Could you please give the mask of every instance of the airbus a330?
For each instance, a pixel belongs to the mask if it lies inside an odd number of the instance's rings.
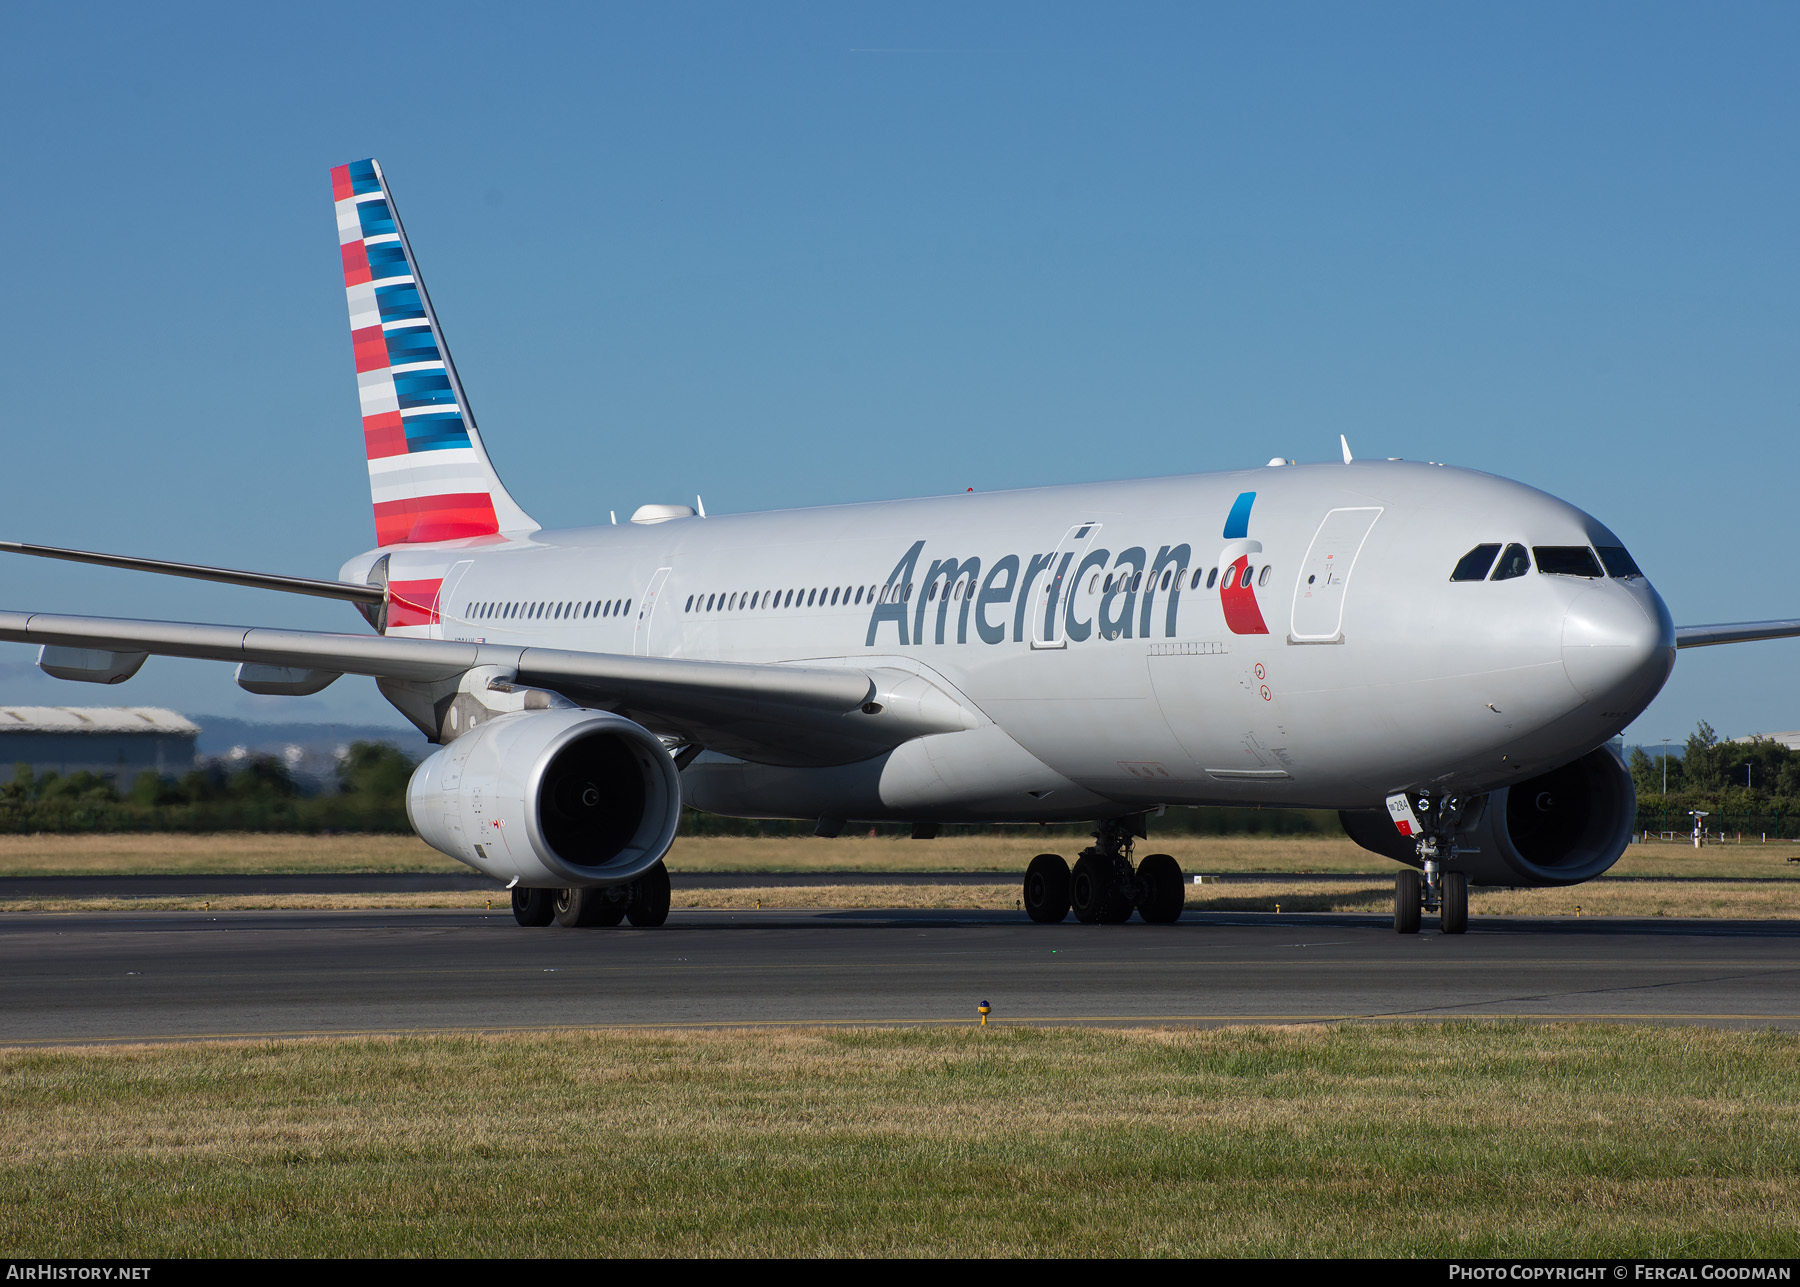
[[[1150,815],[1170,804],[1335,809],[1357,843],[1396,860],[1395,928],[1411,933],[1431,911],[1448,934],[1466,929],[1468,884],[1567,885],[1599,876],[1625,852],[1636,816],[1632,780],[1609,743],[1657,696],[1681,647],[1800,635],[1800,620],[1681,628],[1614,532],[1578,508],[1525,484],[1443,465],[1392,460],[1284,461],[1233,472],[708,517],[682,504],[645,504],[627,522],[545,531],[515,502],[492,467],[380,166],[368,159],[332,171],[377,543],[319,580],[9,543],[9,550],[348,600],[373,632],[341,634],[20,612],[0,613],[0,639],[40,644],[39,666],[61,679],[117,684],[155,655],[236,661],[238,685],[256,694],[312,695],[345,674],[365,675],[438,749],[419,765],[408,790],[409,817],[427,843],[506,885],[522,925],[661,924],[670,909],[666,866],[682,805],[737,818],[813,818],[823,836],[856,822],[909,823],[920,837],[947,823],[1094,822],[1094,841],[1074,863],[1046,853],[1025,874],[1023,903],[1034,921],[1173,922],[1184,908],[1183,873],[1167,854],[1133,859]]]

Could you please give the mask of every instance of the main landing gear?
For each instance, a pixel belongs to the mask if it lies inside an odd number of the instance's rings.
[[[553,923],[569,928],[617,925],[626,920],[636,928],[658,927],[666,921],[671,905],[670,877],[661,860],[631,883],[606,887],[575,889],[528,889],[516,887],[512,890],[512,910],[518,925],[539,928]]]
[[[1102,821],[1094,834],[1096,844],[1082,851],[1072,871],[1060,854],[1040,854],[1029,864],[1024,883],[1023,905],[1033,922],[1058,924],[1072,911],[1081,923],[1119,924],[1128,921],[1135,909],[1146,923],[1165,924],[1177,921],[1186,903],[1183,875],[1174,858],[1165,854],[1151,854],[1134,868],[1131,859],[1133,839],[1146,836],[1142,815]]]
[[[1423,829],[1415,847],[1421,869],[1401,871],[1395,878],[1394,929],[1400,935],[1419,932],[1423,912],[1437,912],[1441,935],[1465,934],[1468,924],[1467,874],[1443,870],[1440,859],[1454,852],[1452,835],[1464,803],[1456,797],[1418,797],[1410,801]]]

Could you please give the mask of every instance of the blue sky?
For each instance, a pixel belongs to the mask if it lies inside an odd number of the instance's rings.
[[[1360,454],[1442,460],[1520,478],[1590,509],[1620,533],[1684,623],[1800,614],[1800,589],[1787,577],[1797,482],[1796,9],[1793,5],[836,5],[433,6],[411,18],[362,6],[15,6],[0,59],[8,255],[0,308],[5,537],[324,576],[373,539],[327,179],[330,166],[374,154],[386,167],[493,456],[525,508],[552,526],[700,493],[715,512],[1331,458],[1341,431]],[[348,606],[12,558],[0,566],[6,607],[353,629]],[[0,646],[0,701],[146,703],[243,717],[395,720],[367,682],[346,679],[312,700],[255,699],[235,689],[224,666],[156,660],[116,690],[77,688],[38,676],[29,648]],[[1702,717],[1729,734],[1800,727],[1800,641],[1691,652],[1632,738],[1681,737]]]

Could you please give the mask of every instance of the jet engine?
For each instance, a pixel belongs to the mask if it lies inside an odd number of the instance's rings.
[[[1466,873],[1470,883],[1521,887],[1574,885],[1604,873],[1623,855],[1635,827],[1636,797],[1631,774],[1611,748],[1601,747],[1572,762],[1528,780],[1495,790],[1467,805],[1452,834],[1443,869]],[[1340,812],[1346,832],[1362,847],[1415,867],[1420,866],[1414,840],[1400,835],[1385,810]]]
[[[580,888],[613,885],[631,880],[659,862],[673,842],[682,805],[678,773],[665,747],[641,725],[611,713],[571,709],[510,712],[480,724],[421,762],[409,782],[406,805],[413,827],[428,844],[490,876],[529,888]]]

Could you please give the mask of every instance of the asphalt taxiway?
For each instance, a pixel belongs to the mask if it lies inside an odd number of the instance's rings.
[[[1477,917],[1466,936],[1399,936],[1378,916],[1191,913],[1174,926],[1037,926],[1015,912],[873,911],[676,911],[661,929],[521,929],[507,912],[409,911],[114,912],[25,913],[0,916],[0,1044],[592,1026],[975,1023],[977,1002],[991,1001],[994,1022],[1227,1024],[1459,1018],[1583,1019],[1800,1028],[1800,923]]]

